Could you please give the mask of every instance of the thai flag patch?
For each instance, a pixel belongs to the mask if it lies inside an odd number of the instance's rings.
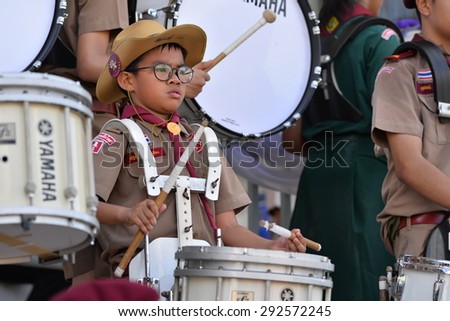
[[[427,69],[423,70],[419,70],[417,74],[416,86],[416,90],[418,94],[422,94],[422,95],[435,93],[434,92],[433,80],[433,76],[432,73],[430,69]]]

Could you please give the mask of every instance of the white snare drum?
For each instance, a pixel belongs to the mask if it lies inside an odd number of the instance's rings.
[[[0,35],[0,41],[3,45],[3,49],[0,52],[0,72],[18,72],[26,70],[34,71],[40,67],[43,61],[50,51],[55,43],[59,32],[64,21],[67,2],[62,0],[23,0],[19,1],[2,1],[0,8],[0,27],[2,31]]]
[[[428,258],[405,255],[400,257],[397,263],[398,272],[392,295],[394,300],[409,301],[407,300],[420,301],[450,301],[450,261],[440,260],[435,260]]]
[[[181,287],[180,291],[175,290],[175,295],[181,291],[181,301],[188,300],[202,300],[231,301],[238,300],[293,301],[301,300],[312,301],[330,301],[333,282],[329,274],[334,271],[334,266],[327,257],[309,254],[269,250],[228,247],[215,247],[187,246],[180,249],[176,254],[177,259],[184,261],[182,266],[174,271],[177,286]]]
[[[28,258],[33,255],[48,257],[52,253],[59,255],[70,253],[89,245],[99,226],[95,216],[97,200],[95,194],[91,146],[92,118],[90,94],[78,83],[62,77],[38,73],[25,72],[21,73],[0,74],[0,108],[2,116],[0,122],[0,171],[2,179],[0,198],[0,263]]]

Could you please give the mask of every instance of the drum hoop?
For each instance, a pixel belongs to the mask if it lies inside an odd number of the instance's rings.
[[[420,257],[404,255],[399,258],[399,264],[401,268],[410,269],[421,271],[430,272],[442,272],[446,274],[450,274],[450,261],[440,260],[436,260],[424,257]]]
[[[64,22],[66,15],[66,11],[67,1],[63,0],[55,0],[55,7],[53,19],[52,24],[49,35],[47,37],[43,47],[41,49],[38,54],[34,59],[25,69],[27,71],[34,71],[38,70],[41,66],[44,60],[47,56],[53,47],[58,37],[61,28]]]
[[[40,225],[39,219],[43,218],[43,221],[50,221],[53,219],[57,219],[61,220],[64,219],[68,221],[68,225],[58,225],[52,222],[51,226],[55,226],[75,227],[75,225],[79,225],[77,230],[85,232],[87,237],[80,243],[66,248],[54,250],[60,256],[73,253],[86,247],[90,244],[96,235],[99,229],[99,223],[95,216],[86,213],[57,209],[53,209],[38,207],[25,206],[23,207],[0,207],[0,223],[2,218],[11,219],[10,224],[20,224],[27,215],[38,220],[34,219],[31,224]],[[25,253],[18,257],[31,257],[32,255]],[[0,258],[0,264],[4,259]],[[43,222],[47,224],[51,222]]]
[[[60,208],[56,209],[44,207],[36,206],[21,206],[19,207],[0,207],[0,220],[9,216],[13,219],[16,215],[19,219],[19,221],[29,216],[30,218],[37,217],[45,217],[48,219],[54,218],[59,219],[66,219],[72,222],[77,222],[86,223],[91,226],[91,228],[94,232],[91,231],[94,235],[99,228],[99,223],[95,216],[84,212],[75,211],[62,209]]]
[[[7,73],[0,76],[0,85],[2,89],[0,92],[0,101],[28,102],[47,103],[69,107],[82,113],[93,120],[93,113],[91,108],[92,102],[92,97],[88,91],[81,86],[79,82],[72,81],[66,78],[54,75],[37,73],[26,72],[24,73]],[[32,93],[38,91],[41,90],[59,93],[63,99],[54,95],[45,95]],[[20,89],[21,92],[8,93],[8,89]],[[27,91],[23,89],[28,89]]]
[[[308,85],[304,94],[294,111],[291,114],[284,122],[273,128],[264,132],[256,133],[240,133],[227,128],[219,123],[218,123],[209,115],[206,112],[195,99],[186,98],[184,101],[191,110],[199,110],[203,117],[212,124],[211,127],[218,132],[233,139],[253,139],[275,134],[289,127],[303,114],[312,98],[320,79],[320,52],[321,48],[320,41],[320,33],[318,27],[318,22],[315,16],[309,16],[307,15],[313,12],[308,2],[308,1],[297,0],[303,14],[309,31],[311,50],[311,64],[308,79]],[[173,25],[177,26],[177,19],[173,18]]]
[[[334,271],[334,264],[329,262],[328,258],[320,256],[316,257],[320,260],[299,260],[299,258],[291,257],[282,257],[268,256],[263,249],[254,249],[236,248],[243,252],[242,254],[234,252],[235,248],[221,247],[186,246],[175,253],[176,258],[186,260],[217,261],[239,262],[252,263],[272,264],[273,265],[306,268],[312,268],[318,270]],[[300,253],[310,258],[317,256],[312,254]],[[227,249],[222,253],[213,250],[215,249]],[[252,253],[261,254],[265,255],[255,255]],[[286,252],[287,256],[292,253]]]
[[[231,278],[236,278],[240,279],[272,281],[286,282],[294,284],[298,283],[303,284],[314,285],[322,287],[332,288],[333,283],[331,279],[320,277],[311,277],[291,274],[271,273],[266,271],[262,272],[236,271],[223,269],[219,270],[201,269],[177,269],[173,272],[175,277],[187,277],[191,276],[198,277]],[[270,274],[270,278],[268,278],[268,274]]]

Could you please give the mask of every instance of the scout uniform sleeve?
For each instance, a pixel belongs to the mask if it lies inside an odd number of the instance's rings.
[[[94,168],[95,183],[96,193],[100,200],[106,202],[109,198],[123,165],[126,143],[124,135],[118,131],[109,130],[107,131],[102,131],[94,138],[92,147]]]
[[[383,58],[390,56],[394,51],[396,47],[400,45],[400,39],[394,30],[381,26],[373,26],[368,29],[373,29],[371,34],[365,39],[366,43],[365,48],[366,66],[368,66],[367,77],[367,82],[370,92],[373,92],[375,80],[378,73],[384,62]]]
[[[78,35],[90,32],[119,29],[123,29],[128,26],[128,10],[127,1],[119,0],[97,0],[93,1],[83,0],[79,2],[79,26]]]
[[[383,147],[387,147],[387,144],[385,132],[399,133],[412,135],[422,138],[423,126],[421,122],[421,111],[419,97],[416,91],[414,75],[415,71],[411,64],[404,60],[396,62],[389,62],[384,65],[378,74],[372,99],[372,104],[374,109],[372,131],[372,138],[376,144]]]
[[[217,214],[232,210],[237,214],[252,202],[249,197],[236,174],[234,172],[230,164],[226,160],[222,155],[222,169],[220,183],[219,198],[215,205],[215,210]]]

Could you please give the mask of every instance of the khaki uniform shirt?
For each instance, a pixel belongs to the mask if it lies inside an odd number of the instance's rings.
[[[138,180],[144,176],[143,168],[139,166],[132,152],[124,134],[117,130],[109,130],[101,132],[94,141],[93,146],[96,193],[100,199],[108,203],[128,207],[132,207],[148,198],[146,188],[139,185]],[[236,214],[251,202],[240,182],[226,161],[222,157],[222,171],[220,181],[219,200],[215,202],[207,201],[214,215],[227,211],[233,210]],[[112,265],[119,263],[125,252],[134,238],[138,230],[137,226],[111,225],[101,225],[98,239],[103,250],[102,259]],[[137,122],[145,134],[157,165],[159,175],[169,175],[174,167],[173,150],[167,131],[153,125],[138,120]],[[198,194],[191,192],[191,210],[194,238],[205,240],[215,246],[214,234]],[[149,234],[150,241],[159,237],[177,237],[176,214],[174,194],[173,190],[164,201],[168,208],[158,217],[158,223]],[[190,160],[196,171],[196,176],[200,178],[206,178],[208,168],[206,148],[201,151],[194,150]],[[181,126],[181,139],[186,147],[189,135],[193,130],[184,122]],[[190,176],[185,167],[180,175],[184,176]],[[142,243],[140,249],[144,248]]]
[[[67,2],[67,17],[64,22],[59,36],[68,49],[75,55],[77,51],[78,43],[78,39],[80,35],[90,32],[106,31],[117,30],[117,33],[128,26],[128,10],[127,1],[119,0],[81,0],[75,1],[71,0]],[[68,68],[57,66],[53,66],[47,65],[38,70],[41,72],[46,72],[66,77],[76,81],[80,79],[75,68]],[[95,94],[95,83],[82,82],[83,87],[87,89],[94,97]],[[114,38],[115,34],[111,38],[111,45]]]
[[[388,61],[380,71],[378,75],[372,100],[374,111],[373,116],[372,137],[375,143],[384,148],[388,161],[388,173],[383,183],[382,194],[385,204],[383,211],[376,218],[381,224],[382,235],[388,248],[394,231],[397,225],[390,220],[395,216],[409,217],[416,214],[435,211],[446,210],[437,204],[433,203],[404,184],[398,177],[391,160],[385,132],[399,133],[419,137],[422,141],[422,152],[425,158],[446,174],[450,176],[450,123],[441,123],[436,114],[437,104],[434,99],[433,79],[431,78],[429,65],[421,55],[417,54],[415,56],[395,61]]]

